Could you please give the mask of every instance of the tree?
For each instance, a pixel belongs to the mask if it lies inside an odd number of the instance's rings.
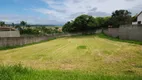
[[[103,22],[104,21],[102,25],[101,26],[102,28],[106,28],[110,25],[110,21],[111,17],[104,17],[103,20],[104,18]]]
[[[104,25],[109,18],[98,17],[96,18],[93,17],[88,15],[80,15],[82,16],[78,16],[74,21],[70,21],[68,22],[64,25],[62,30],[64,31],[62,32],[81,32],[85,33],[90,31],[90,32],[102,27],[103,26],[104,28]]]
[[[15,27],[15,25],[16,24],[12,23],[12,27]]]
[[[136,15],[132,17],[132,22],[136,22],[137,20],[137,15]]]
[[[5,24],[5,22],[4,21],[0,21],[0,26],[4,26]]]
[[[105,22],[103,17],[97,17],[95,18],[96,20],[96,25],[99,27],[101,27]]]
[[[127,10],[116,10],[116,11],[112,13],[111,19],[111,23],[113,26],[114,27],[119,27],[121,25],[130,24],[131,22],[131,12],[130,12]]]
[[[96,19],[94,17],[87,15],[82,15],[78,17],[74,20],[72,27],[73,26],[74,27],[73,30],[74,28],[76,32],[86,32],[91,31],[96,29],[97,25],[96,26],[97,22]]]
[[[21,34],[23,33],[23,29],[19,26],[21,25],[17,25],[14,27],[20,31],[20,35]]]
[[[73,21],[70,22],[69,20],[63,27],[62,30],[64,32],[74,32],[75,31],[73,25]]]
[[[29,25],[25,25],[29,28],[32,26]]]
[[[54,30],[55,33],[59,33],[59,27],[55,27]]]
[[[27,24],[27,22],[23,21],[21,21],[20,24],[22,26],[26,26]]]
[[[78,32],[84,32],[88,30],[88,25],[89,21],[92,21],[88,19],[91,19],[91,16],[86,15],[82,15],[78,17],[77,17],[74,22],[73,25],[74,27],[75,25],[75,30]]]

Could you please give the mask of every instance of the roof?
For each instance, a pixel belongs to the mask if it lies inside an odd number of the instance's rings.
[[[142,15],[142,10],[137,16],[138,17],[141,13]]]
[[[0,27],[0,31],[16,31],[16,29],[15,28],[7,27]]]

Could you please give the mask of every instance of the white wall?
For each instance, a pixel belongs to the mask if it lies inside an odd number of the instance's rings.
[[[20,37],[20,35],[19,31],[0,31],[0,37]]]
[[[141,21],[142,24],[142,12],[138,17],[137,21]]]
[[[132,22],[132,25],[137,25],[139,23],[137,22]]]

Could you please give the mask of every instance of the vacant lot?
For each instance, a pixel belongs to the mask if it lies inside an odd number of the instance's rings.
[[[76,71],[88,73],[92,73],[110,75],[130,75],[142,76],[142,46],[140,45],[130,43],[120,42],[110,40],[93,35],[89,36],[83,36],[69,37],[61,38],[46,42],[38,44],[8,50],[1,50],[0,53],[0,63],[3,64],[7,65],[11,64],[11,65],[20,63],[25,66],[27,67],[31,67],[38,70],[57,70],[66,71],[64,70],[71,71]]]

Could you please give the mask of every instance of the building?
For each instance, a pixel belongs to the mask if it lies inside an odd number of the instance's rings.
[[[136,22],[132,22],[132,25],[137,25],[142,24],[142,10],[137,16],[137,21]]]
[[[14,28],[8,27],[0,27],[0,37],[20,37],[20,32]]]

